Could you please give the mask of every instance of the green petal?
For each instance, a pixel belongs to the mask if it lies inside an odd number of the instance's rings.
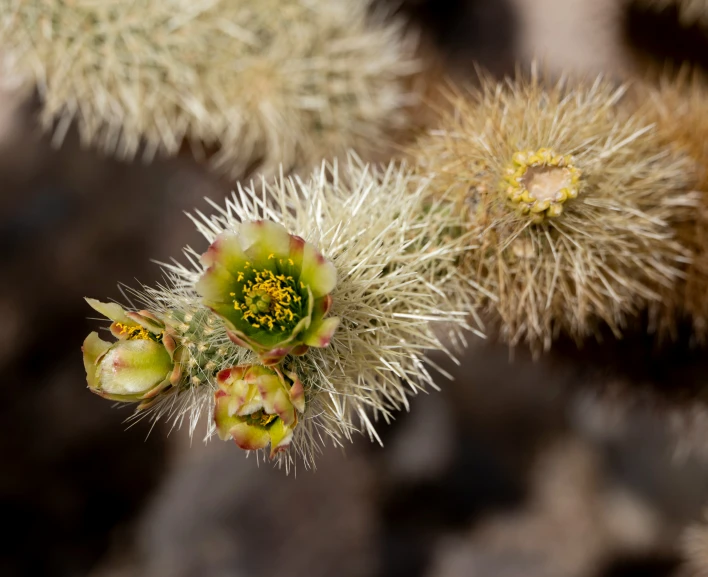
[[[233,327],[239,329],[239,332],[243,332],[247,322],[242,320],[242,312],[234,308],[233,304],[205,303],[215,313],[225,321],[228,329]]]
[[[286,425],[282,420],[277,419],[273,424],[268,431],[270,437],[271,447],[270,458],[273,458],[277,453],[286,449],[291,443],[293,435],[293,427]]]
[[[231,292],[234,292],[234,288],[236,284],[236,279],[225,266],[217,262],[210,266],[199,279],[195,285],[196,290],[202,297],[204,302],[208,307],[212,303],[227,303],[232,301]]]
[[[289,257],[288,258],[293,261],[293,265],[294,269],[300,271],[302,266],[302,262],[304,253],[304,248],[306,244],[305,240],[300,237],[295,235],[291,235],[290,238]]]
[[[312,322],[306,331],[302,334],[300,338],[306,345],[321,348],[328,345],[339,323],[339,319],[335,317],[324,320],[325,316],[331,307],[332,300],[330,294],[315,301],[312,316]]]
[[[249,348],[255,352],[260,354],[278,348],[286,348],[293,337],[291,333],[286,332],[284,338],[282,333],[274,333],[253,329],[252,333],[247,333],[237,328],[226,331],[230,339],[237,344],[246,348]],[[243,322],[238,324],[243,327]]]
[[[336,317],[332,317],[325,319],[317,325],[314,324],[308,332],[304,335],[303,342],[309,346],[313,347],[322,348],[328,346],[340,322],[340,319]]]
[[[334,265],[323,256],[315,247],[308,243],[304,248],[300,281],[306,285],[309,286],[315,298],[320,298],[328,294],[335,288],[337,280],[337,274]]]
[[[241,249],[254,261],[265,264],[274,258],[288,258],[290,250],[290,234],[283,226],[271,221],[261,220],[243,223],[240,228]]]
[[[230,414],[229,411],[230,396],[222,391],[217,391],[215,395],[214,423],[216,427],[218,435],[221,440],[227,440],[231,438],[230,430],[233,427],[244,420]]]
[[[111,347],[100,360],[97,374],[98,380],[98,387],[103,392],[114,395],[132,395],[148,393],[153,388],[167,379],[173,368],[173,364],[168,352],[161,344],[148,340],[119,341]]]
[[[95,310],[104,316],[115,322],[118,322],[132,326],[136,324],[134,321],[130,320],[121,306],[116,303],[104,303],[95,299],[85,297],[86,302]]]
[[[96,373],[97,369],[96,364],[97,359],[107,351],[111,347],[111,343],[102,340],[96,332],[91,332],[86,338],[82,347],[84,368],[85,367],[88,386],[95,389],[97,384]]]
[[[241,242],[238,233],[227,231],[218,235],[207,250],[201,257],[201,261],[207,268],[217,263],[231,271],[241,270],[248,258],[241,248]]]

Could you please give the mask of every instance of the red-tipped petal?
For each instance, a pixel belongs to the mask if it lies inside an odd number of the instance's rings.
[[[247,370],[249,366],[240,366],[231,367],[226,369],[221,370],[217,375],[217,383],[220,388],[226,387],[230,385],[233,380],[238,380],[243,379],[244,374]]]
[[[230,434],[234,441],[241,449],[248,450],[258,450],[266,447],[270,441],[270,436],[266,430],[248,424],[244,422],[240,422],[231,427]]]
[[[322,322],[315,330],[308,334],[304,340],[306,344],[313,347],[322,348],[328,346],[340,322],[340,319],[336,317],[332,317],[322,321]]]
[[[294,235],[290,235],[289,259],[293,261],[293,266],[299,269],[301,266],[304,253],[304,248],[306,243],[304,239],[298,236]]]
[[[259,358],[263,365],[268,366],[274,366],[279,364],[283,359],[286,356],[291,352],[289,348],[278,348],[259,354]]]
[[[200,259],[204,266],[210,267],[217,263],[232,271],[240,270],[248,259],[241,247],[240,239],[238,233],[227,231],[218,235],[210,246]]]
[[[329,261],[318,251],[312,245],[306,244],[303,257],[300,281],[309,286],[315,298],[320,298],[326,295],[332,291],[336,285],[337,279],[337,274],[334,265]]]
[[[272,259],[285,258],[288,256],[290,245],[290,236],[287,230],[281,225],[272,221],[262,220],[243,223],[240,228],[240,232],[241,248],[253,261],[258,262],[265,263]]]
[[[303,384],[295,372],[287,372],[287,376],[294,382],[289,392],[290,399],[294,407],[301,413],[303,413],[305,409],[305,393]]]
[[[294,356],[301,356],[307,353],[309,346],[305,344],[300,344],[292,349],[290,353]]]

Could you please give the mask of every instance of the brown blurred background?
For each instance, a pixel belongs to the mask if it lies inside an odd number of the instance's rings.
[[[159,268],[148,260],[176,257],[184,245],[205,246],[182,211],[208,207],[202,197],[221,199],[231,188],[187,157],[146,165],[120,163],[81,149],[74,134],[57,152],[35,126],[36,101],[18,105],[6,94],[0,104],[0,355],[0,423],[0,495],[4,528],[0,546],[0,576],[213,577],[280,575],[318,577],[610,577],[678,575],[681,569],[676,544],[681,528],[698,518],[708,498],[708,460],[695,450],[677,454],[682,447],[696,448],[707,430],[702,410],[672,409],[642,395],[629,398],[623,385],[662,387],[682,379],[701,379],[706,373],[701,353],[681,344],[657,353],[641,336],[621,345],[610,341],[579,353],[567,347],[535,364],[518,350],[512,365],[506,348],[476,342],[441,392],[414,398],[412,411],[381,431],[385,450],[362,437],[345,451],[325,449],[315,473],[299,469],[296,478],[257,463],[226,442],[200,443],[200,429],[190,447],[187,431],[141,423],[126,430],[128,413],[87,392],[78,348],[93,324],[82,296],[122,298],[117,284],[159,281]],[[476,62],[500,76],[538,55],[551,70],[638,74],[662,60],[708,62],[708,37],[699,29],[680,29],[671,10],[657,16],[619,0],[403,0],[400,10],[424,30],[430,46],[444,56],[447,75],[472,79]]]

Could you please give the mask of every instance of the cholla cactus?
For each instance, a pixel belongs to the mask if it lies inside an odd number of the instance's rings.
[[[310,466],[321,442],[328,438],[339,444],[359,429],[377,439],[374,423],[380,416],[388,422],[394,410],[408,407],[408,396],[434,383],[423,354],[429,349],[447,350],[430,327],[432,322],[448,328],[450,337],[459,339],[468,315],[450,310],[443,288],[464,284],[457,271],[458,259],[470,243],[447,199],[431,199],[426,187],[408,169],[392,164],[382,172],[364,165],[352,156],[345,168],[325,164],[306,182],[292,177],[239,190],[214,216],[194,216],[198,228],[212,245],[204,255],[187,249],[190,266],[164,265],[172,280],[169,287],[148,288],[138,293],[146,309],[174,329],[182,366],[199,373],[191,378],[187,375],[157,399],[148,414],[181,422],[186,415],[193,425],[203,413],[215,415],[207,437],[217,428],[222,438],[233,438],[240,447],[256,449],[271,445],[271,454],[287,467],[298,452]],[[195,310],[206,318],[198,332],[185,321],[185,310]],[[203,357],[193,355],[203,349]]]
[[[474,306],[486,311],[500,326],[500,337],[512,346],[525,341],[536,351],[548,348],[560,330],[579,340],[595,332],[601,320],[618,335],[627,318],[660,297],[662,288],[673,288],[689,255],[676,239],[671,224],[689,214],[696,198],[688,192],[694,184],[694,165],[686,159],[663,148],[651,125],[642,116],[625,114],[619,105],[625,91],[599,79],[590,85],[567,85],[563,80],[546,89],[535,71],[528,82],[519,78],[500,84],[483,77],[481,90],[471,93],[453,92],[450,96],[455,111],[443,116],[439,128],[421,139],[412,149],[422,175],[433,178],[432,190],[454,194],[476,246],[468,251],[460,269],[471,279]]]
[[[708,0],[641,0],[644,4],[653,9],[660,10],[670,7],[675,7],[677,10],[682,23],[689,25],[695,24],[708,25]]]
[[[43,104],[43,126],[54,129],[54,143],[60,144],[72,121],[76,121],[83,142],[124,158],[133,158],[144,144],[143,156],[150,160],[156,153],[175,154],[186,140],[200,155],[204,146],[217,151],[213,165],[238,177],[247,168],[259,165],[265,173],[283,163],[286,169],[355,146],[366,152],[381,146],[394,131],[406,127],[412,96],[405,84],[417,66],[412,59],[414,39],[404,38],[400,24],[367,13],[366,1],[352,0],[77,0],[0,0],[0,46],[5,57],[6,74],[37,85]]]
[[[654,321],[661,334],[674,335],[677,324],[684,319],[690,320],[697,341],[704,342],[708,336],[708,301],[705,296],[708,291],[708,92],[705,79],[695,73],[690,79],[685,70],[677,78],[663,79],[658,86],[638,85],[634,95],[642,105],[642,113],[647,120],[656,124],[658,133],[664,140],[666,145],[693,158],[699,167],[696,189],[699,193],[698,207],[690,213],[690,218],[676,225],[676,234],[690,251],[690,261],[685,267],[685,281],[675,290],[666,290],[661,301],[652,307]]]

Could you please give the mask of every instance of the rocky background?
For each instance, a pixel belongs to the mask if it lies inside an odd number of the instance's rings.
[[[182,211],[206,207],[203,196],[219,199],[231,189],[186,157],[145,166],[121,164],[81,149],[74,135],[57,152],[35,126],[36,102],[17,106],[9,95],[0,102],[0,391],[0,506],[4,528],[0,546],[0,575],[70,577],[247,577],[266,575],[326,577],[612,577],[680,575],[682,571],[677,543],[682,527],[698,519],[708,499],[708,458],[698,450],[707,430],[703,411],[663,406],[641,394],[646,385],[660,386],[705,376],[704,352],[681,345],[657,353],[642,337],[576,351],[569,346],[535,364],[518,350],[512,365],[506,348],[475,342],[443,391],[415,398],[410,412],[382,431],[385,450],[362,437],[345,451],[325,449],[315,473],[302,470],[293,478],[247,458],[231,444],[190,442],[186,432],[140,423],[126,430],[127,409],[118,409],[86,391],[79,348],[92,323],[83,295],[121,298],[116,282],[159,281],[157,261],[178,255],[183,245],[204,246]],[[705,63],[708,42],[703,31],[679,29],[669,12],[659,19],[621,0],[403,0],[399,9],[424,31],[452,76],[473,77],[475,61],[500,76],[538,55],[550,70],[640,74],[665,58]],[[612,391],[636,384],[637,398]]]

